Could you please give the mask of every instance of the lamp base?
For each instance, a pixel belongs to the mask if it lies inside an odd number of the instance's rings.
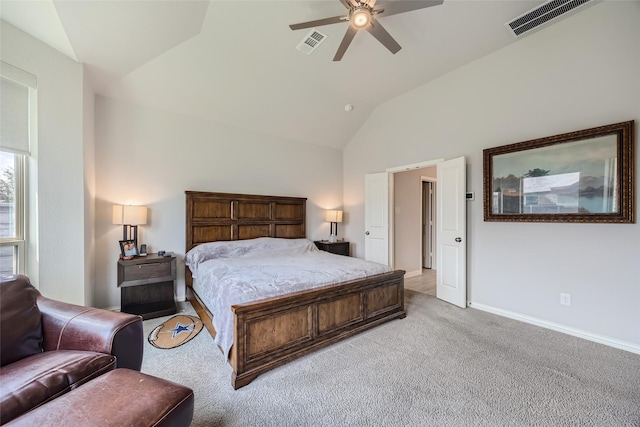
[[[333,234],[332,234],[329,236],[329,240],[327,240],[331,243],[334,243],[338,241],[337,235]]]

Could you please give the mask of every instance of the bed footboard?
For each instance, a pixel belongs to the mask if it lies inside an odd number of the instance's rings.
[[[404,270],[391,272],[351,281],[244,304],[231,306],[234,316],[234,345],[230,354],[230,362],[233,369],[232,384],[235,390],[251,382],[257,375],[321,348],[393,319],[406,317],[404,306]]]

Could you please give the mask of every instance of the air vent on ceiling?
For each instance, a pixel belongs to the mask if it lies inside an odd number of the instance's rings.
[[[505,24],[514,37],[518,37],[528,32],[581,6],[594,1],[595,0],[551,0],[529,11]]]
[[[328,36],[315,30],[311,30],[307,35],[298,45],[296,48],[301,51],[307,54],[311,54]]]

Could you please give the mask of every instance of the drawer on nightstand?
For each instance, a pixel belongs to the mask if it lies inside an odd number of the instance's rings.
[[[129,281],[147,279],[166,278],[166,280],[172,280],[171,267],[171,263],[167,262],[160,262],[156,263],[148,263],[133,265],[128,265],[123,267],[123,281]]]
[[[151,254],[145,258],[135,258],[131,260],[118,260],[118,287],[136,286],[164,282],[171,282],[175,280],[176,276],[176,257],[159,257],[155,254]]]

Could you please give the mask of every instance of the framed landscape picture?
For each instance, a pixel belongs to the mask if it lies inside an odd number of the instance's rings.
[[[634,223],[633,195],[634,163],[633,159],[634,137],[634,120],[548,137],[483,150],[484,194],[484,221],[559,222],[624,223]]]

